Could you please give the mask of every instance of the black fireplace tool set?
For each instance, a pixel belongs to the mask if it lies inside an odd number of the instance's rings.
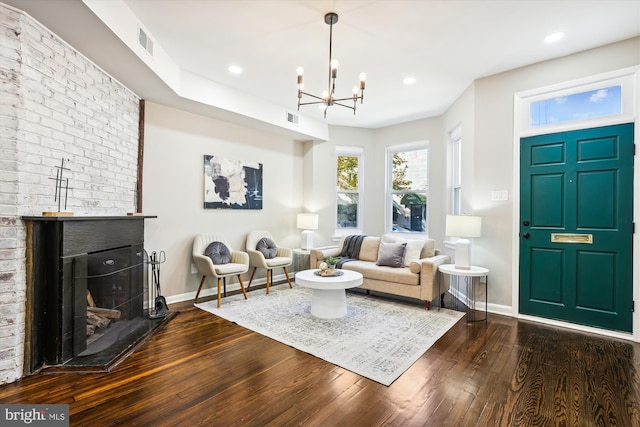
[[[149,311],[149,318],[158,318],[165,317],[169,311],[165,297],[161,294],[160,275],[160,265],[165,262],[165,252],[163,251],[158,252],[153,251],[149,257],[148,263],[151,267],[151,275],[152,283],[151,290],[152,296],[151,298],[154,302],[154,309]]]

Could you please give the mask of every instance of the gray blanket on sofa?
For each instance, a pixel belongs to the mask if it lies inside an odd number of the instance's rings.
[[[341,253],[337,258],[338,259],[337,268],[341,268],[344,264],[344,263],[358,259],[363,240],[367,236],[363,235],[349,235],[345,237],[345,238]]]

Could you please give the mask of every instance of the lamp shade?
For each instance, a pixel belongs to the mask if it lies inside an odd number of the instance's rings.
[[[318,229],[318,215],[313,213],[301,213],[297,215],[297,228],[305,230],[314,230]]]
[[[477,216],[455,215],[447,215],[446,220],[445,235],[453,237],[481,237],[481,217]]]

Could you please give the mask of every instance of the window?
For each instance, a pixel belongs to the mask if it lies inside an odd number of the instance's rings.
[[[388,229],[393,232],[406,232],[427,233],[427,216],[428,160],[428,150],[426,141],[421,143],[397,147],[389,147],[387,155],[388,168],[387,197],[387,214],[390,221]]]
[[[337,230],[354,229],[361,229],[361,220],[360,207],[362,203],[362,158],[362,154],[361,150],[350,148],[338,148],[337,153],[337,181],[336,204],[337,219],[336,226]]]
[[[462,212],[461,204],[462,182],[462,149],[461,128],[457,127],[451,132],[452,154],[451,180],[452,190],[452,206],[451,213],[455,215],[460,215]]]
[[[518,131],[517,138],[528,136],[604,126],[632,122],[636,119],[634,111],[637,98],[635,91],[637,68],[632,67],[547,87],[516,93],[514,113]]]
[[[618,114],[622,112],[621,85],[617,85],[598,89],[576,93],[564,96],[559,96],[549,99],[545,99],[530,103],[530,127],[546,126],[555,124]]]

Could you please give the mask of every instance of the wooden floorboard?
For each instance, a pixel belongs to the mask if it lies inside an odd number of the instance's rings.
[[[391,386],[384,386],[193,307],[190,302],[170,306],[177,315],[109,373],[40,373],[0,387],[0,403],[62,403],[70,405],[71,425],[86,426],[486,426],[640,426],[640,344],[541,325],[491,314],[487,323],[468,324],[462,319]]]

